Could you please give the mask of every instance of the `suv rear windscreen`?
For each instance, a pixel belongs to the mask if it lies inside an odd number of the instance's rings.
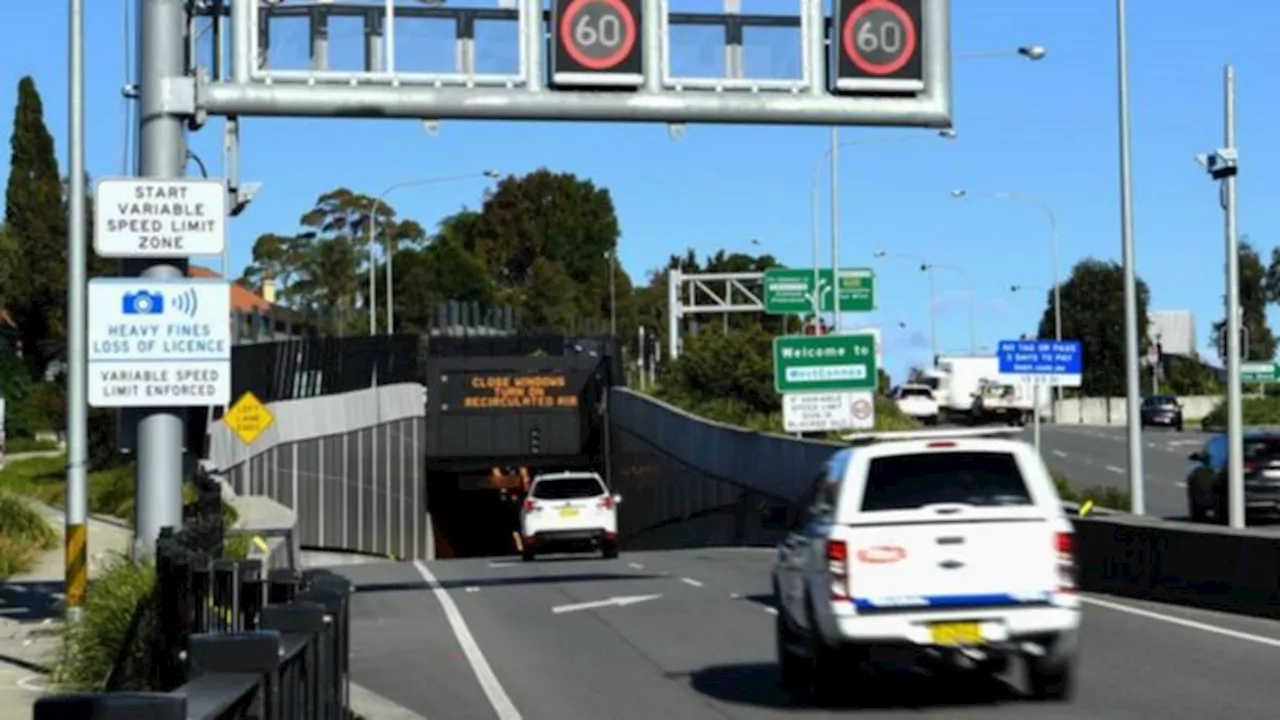
[[[931,399],[932,397],[932,392],[926,388],[903,388],[901,391],[901,397],[906,398],[917,397]]]
[[[1246,461],[1271,461],[1280,460],[1280,437],[1264,437],[1262,438],[1246,438],[1244,442],[1244,451],[1243,456]]]
[[[1013,454],[1001,452],[946,452],[907,456],[893,456],[873,459],[869,465],[862,506],[863,511],[911,510],[933,504],[958,503],[979,506],[1025,506],[1033,503]]]
[[[531,493],[532,498],[546,500],[564,500],[596,497],[604,494],[604,489],[599,480],[593,477],[569,477],[571,478],[541,479],[532,486]]]

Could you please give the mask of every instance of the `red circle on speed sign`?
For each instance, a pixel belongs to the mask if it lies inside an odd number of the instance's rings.
[[[560,21],[559,28],[560,44],[572,60],[579,65],[590,70],[608,70],[622,62],[631,52],[637,41],[637,27],[635,18],[623,0],[576,0],[568,5]],[[598,43],[604,43],[607,54],[600,56],[589,54],[588,50],[578,44],[579,40],[573,32],[575,22],[585,11],[596,8],[607,11],[593,30]],[[610,49],[604,37],[603,20],[616,17],[621,26],[615,48]]]
[[[864,399],[858,399],[853,402],[852,409],[853,417],[858,420],[866,420],[872,417],[874,408],[871,401]]]
[[[842,47],[849,60],[862,71],[872,75],[885,76],[901,70],[913,57],[917,42],[917,30],[911,17],[901,6],[890,0],[870,0],[851,11],[845,23],[842,35]],[[864,56],[857,43],[855,30],[859,22],[864,19],[871,13],[876,11],[889,13],[902,29],[902,45],[896,56],[886,61],[878,62],[871,60]]]

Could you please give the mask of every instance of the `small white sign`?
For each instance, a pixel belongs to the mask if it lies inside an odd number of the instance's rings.
[[[100,278],[89,281],[88,365],[89,379],[89,404],[93,407],[200,407],[231,403],[231,287],[223,280],[188,279],[158,280],[142,278]]]
[[[873,392],[868,391],[854,392],[787,393],[783,395],[783,415],[784,427],[787,432],[820,432],[873,429],[875,420]]]
[[[1022,385],[1059,386],[1066,387],[1080,387],[1082,383],[1082,374],[997,374],[998,381],[1005,384]]]
[[[97,181],[94,199],[94,248],[97,255],[109,258],[177,258],[195,255],[220,255],[226,247],[227,190],[223,180],[131,178],[108,178]]]

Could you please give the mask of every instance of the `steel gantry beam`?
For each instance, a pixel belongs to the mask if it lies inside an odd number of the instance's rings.
[[[764,272],[685,273],[677,269],[670,269],[668,277],[668,352],[671,359],[678,359],[681,348],[680,324],[685,317],[704,315],[727,315],[733,313],[765,313],[763,297]]]

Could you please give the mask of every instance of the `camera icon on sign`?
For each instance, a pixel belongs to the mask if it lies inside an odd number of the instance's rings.
[[[122,298],[122,313],[130,315],[156,315],[164,312],[164,296],[158,292],[151,292],[143,290],[124,294]]]

